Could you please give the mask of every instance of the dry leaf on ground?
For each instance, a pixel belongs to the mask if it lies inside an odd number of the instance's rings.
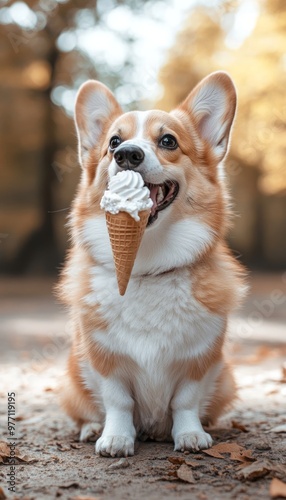
[[[255,459],[252,455],[252,450],[250,449],[243,449],[237,452],[231,452],[230,457],[231,460],[234,460],[239,461],[244,463],[248,463],[255,460]]]
[[[3,459],[8,458],[10,455],[10,449],[5,441],[0,441],[0,457]]]
[[[72,443],[70,444],[71,448],[76,449],[80,449],[84,446],[82,444],[76,443]]]
[[[115,462],[111,463],[108,467],[109,471],[111,469],[115,470],[118,469],[126,468],[130,466],[130,464],[127,458],[123,457],[121,459]]]
[[[187,460],[189,459],[185,460],[186,465],[187,465],[193,468],[203,466],[204,464],[204,462],[200,462],[195,460]]]
[[[167,460],[173,464],[178,464],[180,465],[185,463],[185,459],[183,457],[177,456],[169,456]]]
[[[10,453],[10,449],[8,445],[5,441],[0,441],[0,462],[5,463],[9,462]],[[21,453],[17,447],[14,451],[15,453],[15,457],[18,461],[28,463],[32,463],[38,461],[38,460],[32,457],[30,457]]]
[[[0,485],[0,500],[4,500],[8,498],[7,497],[2,487]]]
[[[70,446],[64,444],[59,442],[56,442],[57,447],[59,451],[63,452],[68,451],[70,451]]]
[[[176,472],[177,472],[177,477],[181,480],[188,483],[194,484],[195,482],[192,471],[186,464],[182,464]]]
[[[243,432],[248,432],[248,431],[244,425],[239,423],[239,422],[232,420],[232,428],[238,429],[239,430]]]
[[[247,450],[242,446],[241,446],[236,443],[222,442],[208,449],[202,451],[208,455],[216,458],[225,459],[222,453],[226,453],[230,454],[230,459],[242,461],[241,460],[245,455],[246,459],[251,459],[251,450]]]
[[[270,485],[270,494],[271,498],[275,498],[280,497],[286,498],[286,483],[285,483],[280,480],[276,478],[273,478]]]
[[[265,459],[263,460],[257,461],[246,467],[245,467],[238,472],[238,477],[243,479],[254,480],[258,478],[263,477],[272,471],[280,472],[285,473],[286,471],[286,467],[280,464],[275,464]]]

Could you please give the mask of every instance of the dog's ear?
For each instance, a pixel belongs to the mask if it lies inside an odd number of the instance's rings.
[[[112,119],[122,114],[122,110],[111,91],[103,84],[94,80],[89,80],[82,85],[79,90],[77,95],[75,109],[75,121],[79,144],[79,158],[82,166],[84,166],[91,150],[97,147],[100,143],[104,133],[110,126]]]
[[[228,74],[222,71],[218,71],[209,75],[200,82],[187,97],[184,102],[180,105],[179,109],[187,113],[191,119],[200,137],[210,145],[213,153],[217,161],[221,161],[227,152],[231,128],[235,114],[236,106],[236,91],[232,80]]]

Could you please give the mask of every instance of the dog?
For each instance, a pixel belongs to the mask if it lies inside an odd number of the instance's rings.
[[[75,121],[79,145],[79,160],[82,167],[82,176],[70,217],[71,247],[59,284],[60,298],[69,306],[73,328],[73,340],[63,390],[62,403],[65,410],[80,426],[80,440],[85,441],[96,433],[96,453],[105,456],[133,456],[135,439],[173,440],[175,451],[207,449],[212,445],[212,438],[202,427],[211,424],[230,406],[236,395],[236,388],[231,369],[223,355],[228,315],[238,304],[245,293],[244,270],[231,254],[225,242],[230,217],[229,200],[225,183],[222,163],[227,153],[236,107],[236,91],[230,75],[216,71],[201,81],[178,107],[169,113],[157,110],[123,112],[112,92],[100,82],[91,80],[82,85],[76,98]],[[111,248],[104,213],[100,208],[100,201],[110,178],[123,169],[133,169],[140,173],[151,193],[153,207],[134,266],[126,294],[121,297],[118,291]]]

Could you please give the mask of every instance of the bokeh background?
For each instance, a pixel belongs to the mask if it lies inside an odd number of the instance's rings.
[[[182,100],[199,80],[212,71],[222,69],[230,73],[238,88],[239,106],[227,166],[228,178],[233,200],[234,218],[229,240],[234,253],[249,267],[258,270],[281,270],[286,264],[286,7],[285,0],[128,0],[36,0],[16,1],[0,0],[0,163],[1,171],[0,194],[0,272],[17,275],[51,275],[57,272],[63,260],[68,241],[65,225],[80,173],[76,149],[76,139],[72,116],[76,92],[81,83],[90,78],[99,79],[111,88],[125,109],[145,109],[156,106],[169,110]]]
[[[228,238],[234,254],[249,268],[250,292],[242,308],[230,317],[228,329],[230,341],[225,349],[234,368],[239,390],[237,405],[214,433],[215,440],[245,444],[261,461],[264,472],[266,462],[281,467],[285,456],[285,424],[286,360],[285,332],[286,310],[286,0],[34,0],[18,1],[0,0],[0,381],[0,435],[7,438],[7,393],[13,391],[17,394],[17,429],[22,455],[36,460],[29,467],[30,475],[23,465],[17,469],[18,498],[60,499],[97,497],[107,492],[108,498],[174,498],[174,485],[158,479],[166,478],[166,457],[173,452],[171,443],[141,443],[139,470],[137,454],[128,468],[110,472],[110,462],[93,456],[92,442],[79,445],[75,427],[58,407],[58,384],[65,368],[73,325],[52,291],[68,245],[66,223],[80,173],[77,155],[76,138],[72,115],[77,88],[88,78],[97,78],[109,86],[125,109],[146,109],[155,106],[168,110],[177,105],[200,79],[216,69],[227,70],[235,81],[238,92],[238,109],[227,166],[227,177],[233,200],[233,226]],[[237,478],[237,463],[221,461],[220,471],[216,465],[206,470],[204,461],[204,469],[195,485],[179,484],[178,499],[184,486],[197,498],[269,498],[270,477],[264,474],[242,484]],[[2,473],[0,483],[6,482]]]

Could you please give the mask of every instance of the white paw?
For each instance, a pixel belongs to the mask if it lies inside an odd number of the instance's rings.
[[[91,423],[86,423],[82,425],[79,439],[81,442],[85,442],[95,435],[99,435],[101,433],[102,429],[102,425],[96,422],[89,422]]]
[[[174,450],[177,451],[186,451],[184,450],[198,451],[202,449],[206,449],[212,446],[212,440],[211,436],[207,433],[203,431],[199,432],[194,432],[184,433],[180,434],[175,437],[175,445]]]
[[[134,455],[134,440],[132,437],[120,436],[114,436],[101,436],[97,441],[95,447],[96,453],[103,456],[109,456],[113,457],[118,456],[123,456],[125,457]]]

